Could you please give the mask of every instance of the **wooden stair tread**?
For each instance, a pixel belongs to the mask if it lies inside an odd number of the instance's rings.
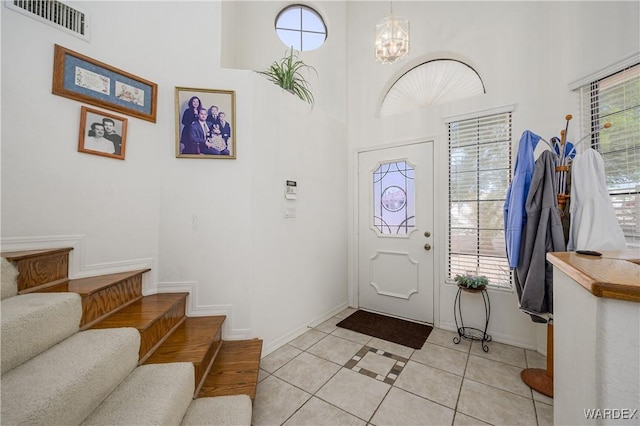
[[[33,250],[26,250],[20,251],[4,252],[0,253],[0,256],[12,261],[16,261],[36,257],[41,257],[46,255],[57,254],[59,253],[62,254],[70,252],[74,248],[70,247],[64,248],[45,249]]]
[[[177,303],[182,303],[189,293],[165,293],[146,296],[105,318],[90,328],[106,328],[129,327],[134,327],[140,330],[145,329],[157,319],[161,317]]]
[[[69,278],[64,278],[58,280],[46,283],[38,286],[32,287],[19,291],[18,294],[27,294],[37,292],[70,292],[68,288]]]
[[[69,280],[68,287],[68,291],[78,293],[83,296],[89,295],[97,292],[105,288],[119,283],[137,275],[150,271],[150,268],[137,270],[89,277]]]
[[[40,292],[73,292],[82,295],[83,317],[80,329],[131,327],[138,329],[140,334],[139,362],[144,364],[178,362],[190,362],[194,363],[196,384],[195,395],[201,397],[246,394],[255,399],[263,341],[258,339],[239,341],[222,341],[222,327],[226,316],[185,317],[186,299],[190,293],[162,293],[142,297],[142,275],[150,270],[149,268],[77,279],[68,279],[69,255],[73,247],[1,252],[1,256],[15,263],[19,271],[18,286],[19,293]]]
[[[8,252],[3,252],[2,256],[14,263],[18,271],[17,284],[18,292],[21,294],[25,292],[38,291],[31,289],[62,283],[68,279],[69,259],[69,252],[74,249],[68,247],[66,248],[60,248],[36,250],[28,250]]]
[[[258,339],[251,340],[223,341],[222,346],[204,383],[197,397],[204,397],[247,394],[254,400],[257,385],[262,347],[262,340]]]
[[[214,341],[226,318],[225,316],[209,316],[205,317],[187,317],[183,323],[164,341],[144,363],[147,364],[177,362],[187,362],[200,363],[204,359],[206,354]]]

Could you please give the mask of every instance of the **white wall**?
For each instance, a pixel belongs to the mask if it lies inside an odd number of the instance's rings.
[[[254,49],[272,51],[269,61],[280,57],[284,48],[269,26],[262,33],[258,29],[274,20],[266,14],[274,8],[273,3],[257,3],[247,9],[245,2],[224,2],[220,7],[221,13],[208,20],[210,29],[221,29],[221,50],[204,68],[213,70],[207,75],[187,71],[175,85],[231,89],[236,91],[237,159],[232,161],[175,159],[169,146],[162,155],[160,246],[162,288],[173,289],[197,287],[199,314],[223,311],[231,304],[232,337],[261,337],[264,341],[263,352],[267,353],[291,338],[305,331],[307,325],[325,317],[341,306],[346,306],[346,164],[346,127],[343,117],[337,118],[321,105],[334,105],[339,109],[345,110],[345,92],[325,94],[317,86],[312,86],[317,102],[313,108],[251,71],[259,66],[220,66],[214,61],[229,55],[250,57]],[[297,201],[286,201],[284,197],[285,180],[297,180],[299,193]],[[246,31],[260,35],[260,43],[254,44],[251,38],[239,36],[247,24]],[[287,219],[283,217],[284,207],[296,209],[296,218]],[[344,12],[335,8],[337,22],[344,21]],[[344,60],[339,67],[344,80]]]
[[[253,282],[251,311],[255,333],[265,340],[266,353],[305,331],[309,323],[321,320],[326,313],[347,305],[347,245],[346,208],[347,200],[346,127],[316,107],[312,111],[301,101],[259,76],[255,76],[254,93],[257,99],[271,100],[270,110],[278,112],[274,115],[262,114],[263,106],[257,102],[254,113],[253,178],[252,207],[253,223]],[[284,200],[285,180],[297,181],[297,200]],[[295,209],[296,218],[283,218],[284,208]]]
[[[191,308],[198,314],[223,311],[230,315],[227,332],[233,337],[260,336],[269,351],[345,304],[348,292],[354,302],[354,165],[357,149],[411,139],[435,137],[437,184],[446,181],[446,130],[443,117],[515,103],[514,143],[527,128],[549,137],[561,130],[565,113],[577,114],[575,95],[569,92],[566,84],[638,50],[638,2],[394,2],[394,11],[411,18],[412,52],[406,61],[390,66],[375,64],[372,54],[373,25],[388,13],[388,2],[311,2],[326,20],[330,32],[324,49],[304,53],[303,59],[318,69],[319,77],[311,80],[317,102],[314,110],[247,70],[264,68],[285,51],[272,28],[275,13],[287,2],[90,2],[76,3],[92,14],[92,38],[90,44],[1,7],[2,87],[2,241],[41,241],[69,236],[82,238],[82,270],[123,267],[142,259],[154,268],[150,289],[194,291]],[[80,103],[50,94],[54,42],[159,84],[157,124],[130,117],[125,162],[76,152]],[[175,159],[174,86],[236,90],[237,160]],[[376,118],[375,112],[384,90],[404,71],[426,59],[451,56],[465,61],[482,75],[488,94],[396,117]],[[493,292],[490,332],[498,339],[534,348],[536,332],[528,318],[517,310],[515,294]],[[454,288],[444,284],[447,194],[440,190],[435,201],[441,208],[437,217],[439,298],[436,302],[437,323],[451,328]],[[295,202],[283,200],[284,180],[298,180],[300,197]],[[282,209],[296,206],[296,219],[283,219]]]
[[[347,89],[349,98],[348,118],[350,161],[350,185],[354,187],[355,159],[358,149],[408,140],[433,137],[436,141],[436,193],[435,205],[440,206],[434,238],[438,238],[439,246],[434,247],[438,256],[439,299],[436,303],[437,325],[454,330],[453,307],[456,287],[446,284],[447,186],[447,130],[443,118],[515,104],[513,119],[513,158],[520,135],[527,128],[548,139],[564,127],[564,116],[569,113],[577,117],[577,97],[567,89],[569,83],[639,50],[639,6],[637,2],[393,2],[393,9],[397,15],[409,17],[411,28],[411,53],[404,61],[391,65],[381,65],[374,62],[371,45],[374,25],[389,13],[388,2],[348,2],[349,56]],[[461,60],[474,68],[484,81],[487,94],[443,105],[431,106],[405,115],[379,118],[376,113],[380,101],[391,84],[405,72],[424,61],[438,58],[452,58]],[[519,312],[515,293],[491,291],[491,315],[489,332],[495,340],[533,348],[537,347],[536,328],[526,315]],[[350,272],[350,301],[357,303],[357,270],[352,262]],[[357,248],[356,227],[350,223],[350,255],[353,259]],[[483,304],[478,302],[476,311],[467,310],[469,317],[476,321],[484,315]],[[570,128],[568,137],[578,136],[577,119]],[[355,217],[355,204],[349,203],[349,217]]]
[[[640,399],[640,303],[594,296],[566,273],[567,266],[558,267],[554,265],[554,305],[557,309],[554,326],[554,405],[563,409],[554,411],[554,423],[560,425],[585,424],[585,409],[635,409]],[[629,419],[629,412],[623,417],[621,410],[611,416],[596,420],[593,424],[626,425],[638,424],[638,413]],[[579,272],[583,275],[583,283],[592,281],[588,270]],[[616,272],[617,276],[634,273],[628,269]],[[581,355],[576,356],[576,350],[579,346]]]
[[[226,68],[233,68],[251,70],[262,70],[268,68],[274,60],[280,59],[288,48],[278,37],[275,31],[275,20],[278,13],[289,4],[297,4],[290,1],[228,1],[223,3],[222,9],[224,17],[223,22],[221,65]],[[346,24],[346,1],[323,1],[313,0],[302,2],[318,12],[327,26],[327,39],[320,48],[310,51],[300,52],[300,59],[317,69],[317,75],[311,73],[307,76],[316,100],[316,106],[341,123],[346,123],[346,69],[347,65]]]
[[[158,206],[159,148],[172,138],[162,124],[170,118],[169,77],[160,71],[167,66],[161,51],[162,36],[160,31],[140,32],[138,23],[142,16],[152,22],[161,16],[160,12],[140,3],[130,3],[126,14],[105,3],[94,2],[81,5],[94,16],[91,44],[46,25],[2,7],[2,156],[2,231],[3,243],[9,238],[62,239],[66,236],[79,236],[82,248],[82,265],[75,265],[81,271],[105,264],[118,264],[138,259],[149,259],[152,268],[158,256],[158,232],[160,213]],[[125,161],[77,152],[81,103],[51,94],[54,43],[158,83],[160,88],[158,124],[130,117]],[[118,21],[119,31],[113,31],[111,23]]]
[[[318,106],[313,109],[250,71],[220,68],[221,2],[90,2],[74,3],[92,15],[92,37],[89,43],[2,7],[2,249],[75,241],[82,263],[76,272],[81,275],[125,269],[143,258],[153,269],[146,291],[192,291],[189,310],[195,315],[227,313],[226,338],[263,337],[266,350],[346,305],[346,127],[342,116],[339,121]],[[157,123],[129,117],[125,162],[76,152],[81,103],[50,94],[54,42],[58,44],[159,84]],[[175,112],[174,87],[235,90],[236,94],[237,160],[175,158]],[[284,179],[297,179],[300,190],[297,202],[284,202]],[[345,91],[318,98],[345,111]],[[297,207],[297,218],[285,220],[281,214],[286,205]],[[337,22],[344,22],[344,13],[337,9]],[[344,60],[338,66],[344,77]]]

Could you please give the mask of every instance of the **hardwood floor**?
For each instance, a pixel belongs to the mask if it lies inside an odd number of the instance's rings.
[[[83,314],[81,325],[83,331],[99,321],[112,314],[123,309],[142,298],[142,275],[151,269],[143,269],[134,271],[79,279],[74,279],[69,281],[67,290],[59,290],[64,291],[76,292],[82,296]]]
[[[88,296],[101,291],[106,287],[115,285],[150,271],[150,268],[119,273],[69,280],[68,291],[79,293],[84,296]]]
[[[80,326],[82,331],[88,328],[104,328],[133,327],[139,330],[141,338],[139,356],[140,364],[179,362],[193,362],[195,369],[196,397],[248,394],[253,401],[257,385],[262,345],[262,340],[222,341],[222,333],[225,316],[186,317],[186,300],[189,293],[160,293],[147,296],[142,296],[142,276],[151,269],[145,269],[77,279],[68,279],[69,253],[73,248],[58,249],[21,251],[1,254],[16,265],[20,274],[18,279],[19,293],[40,292],[76,292],[82,297],[83,314]]]
[[[140,333],[140,343],[139,356],[141,363],[185,320],[185,308],[187,293],[160,293],[153,295],[147,296],[112,314],[95,324],[90,328],[102,328],[135,327]]]
[[[262,340],[258,339],[231,341],[224,341],[214,364],[205,381],[197,397],[205,397],[244,394],[249,395],[254,401],[257,384],[262,346]]]
[[[204,378],[217,355],[222,344],[222,326],[226,318],[225,316],[208,316],[204,317],[187,317],[183,323],[144,361],[144,364],[167,363],[179,361],[184,362],[190,362],[194,363],[196,389],[193,395],[197,395],[204,382]]]

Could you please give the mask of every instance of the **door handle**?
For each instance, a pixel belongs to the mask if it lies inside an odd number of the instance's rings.
[[[428,231],[425,231],[424,234],[425,237],[430,237],[431,235],[432,234]]]
[[[427,251],[429,251],[431,249],[431,245],[427,243],[424,245],[424,249]]]

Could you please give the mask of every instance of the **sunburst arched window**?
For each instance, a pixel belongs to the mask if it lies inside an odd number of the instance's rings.
[[[456,60],[440,59],[426,62],[415,67],[403,74],[390,88],[382,102],[380,109],[380,116],[394,115],[436,104],[444,103],[485,93],[484,84],[476,71],[465,63]]]

